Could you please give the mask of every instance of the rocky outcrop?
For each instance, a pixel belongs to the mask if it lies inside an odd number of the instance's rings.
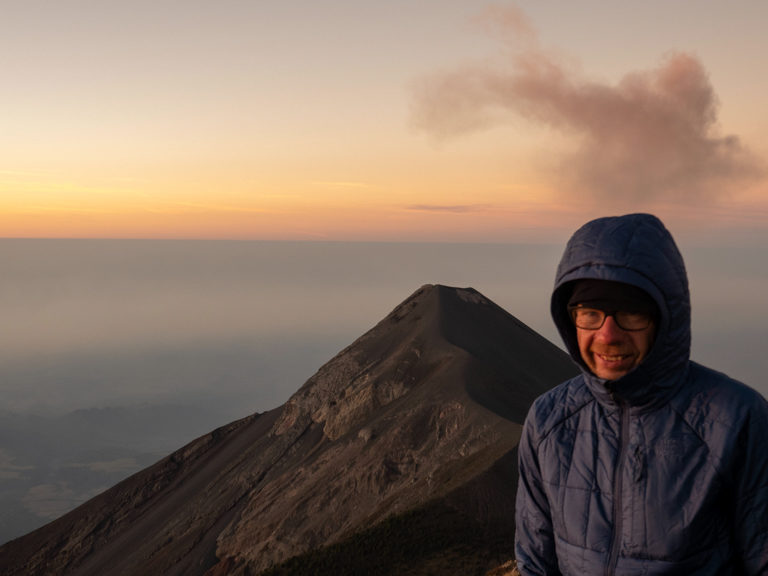
[[[520,572],[516,569],[514,561],[510,560],[495,568],[488,572],[485,576],[520,576]]]
[[[5,574],[200,574],[255,574],[298,555],[341,542],[392,517],[439,501],[476,522],[511,521],[516,478],[508,465],[519,437],[522,419],[533,397],[575,372],[568,356],[474,290],[425,285],[374,327],[321,368],[278,410],[244,419],[206,435],[43,528],[0,548],[0,562]]]

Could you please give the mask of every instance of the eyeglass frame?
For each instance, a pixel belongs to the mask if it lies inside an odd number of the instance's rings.
[[[606,310],[599,308],[587,306],[580,304],[568,305],[569,315],[573,324],[578,328],[583,330],[594,331],[598,330],[603,327],[607,317],[613,317],[614,321],[619,328],[628,332],[639,332],[647,329],[652,326],[655,320],[655,315],[647,312],[626,310],[619,309],[611,310]],[[580,310],[590,310],[602,314],[602,318],[600,324],[595,327],[587,327],[579,326],[576,321],[576,313]],[[625,328],[619,318],[619,314],[633,314],[642,316],[647,319],[647,324],[640,328]]]

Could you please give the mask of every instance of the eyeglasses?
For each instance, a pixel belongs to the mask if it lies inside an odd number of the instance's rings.
[[[612,316],[617,325],[622,329],[626,331],[640,331],[648,328],[653,323],[653,316],[647,313],[622,310],[607,311],[594,308],[582,307],[578,305],[569,308],[572,320],[576,327],[585,330],[597,330],[601,328],[605,321],[606,317]]]

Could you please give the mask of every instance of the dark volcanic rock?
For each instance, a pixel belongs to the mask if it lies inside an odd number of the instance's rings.
[[[372,329],[322,367],[280,409],[240,420],[208,434],[44,527],[0,548],[2,574],[149,575],[255,574],[301,553],[344,542],[386,520],[437,502],[472,523],[512,522],[515,489],[514,452],[527,408],[538,394],[576,372],[566,354],[472,289],[423,286]]]

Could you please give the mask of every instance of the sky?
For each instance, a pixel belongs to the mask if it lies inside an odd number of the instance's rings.
[[[32,0],[4,3],[0,32],[0,61],[5,89],[0,94],[0,237],[213,238],[276,240],[373,240],[487,242],[564,240],[575,227],[593,217],[629,211],[654,211],[677,233],[695,238],[766,239],[768,221],[768,79],[763,70],[768,41],[763,29],[768,7],[762,0],[649,2],[585,0],[577,3],[525,0],[487,4],[473,0],[376,1],[366,0],[155,1]]]

